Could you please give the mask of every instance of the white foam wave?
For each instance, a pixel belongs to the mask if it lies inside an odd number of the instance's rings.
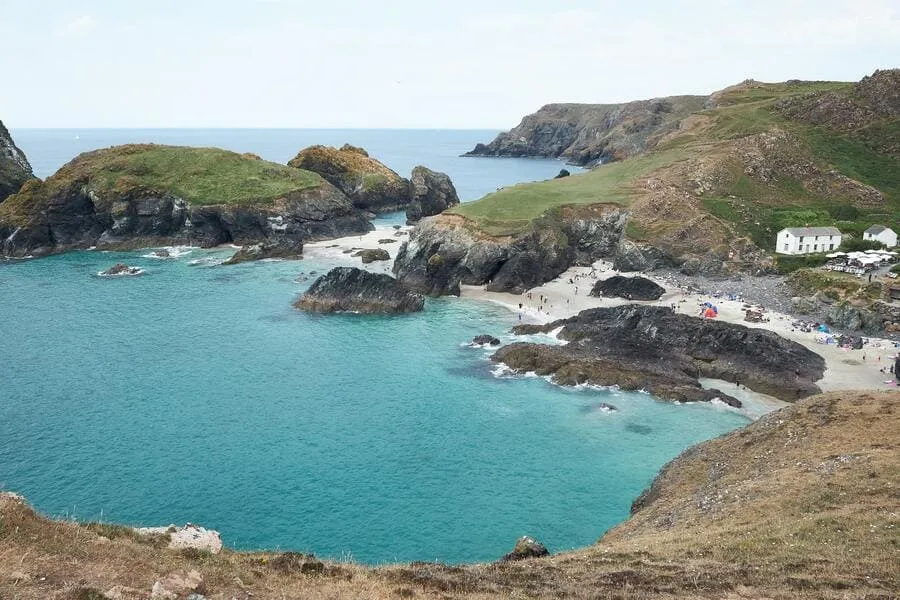
[[[163,260],[171,260],[180,258],[189,254],[193,251],[193,247],[189,246],[170,246],[172,247],[167,247],[155,249],[151,252],[141,256],[145,258]]]
[[[226,259],[219,257],[215,257],[209,256],[211,257],[197,258],[199,259],[190,260],[187,264],[190,266],[217,266],[222,264]]]
[[[102,271],[97,272],[97,277],[112,278],[127,277],[132,276],[136,276],[143,275],[145,272],[143,268],[137,267],[133,267],[134,270],[125,272],[109,274]]]

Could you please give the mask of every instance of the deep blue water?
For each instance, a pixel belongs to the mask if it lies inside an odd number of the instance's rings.
[[[0,262],[0,488],[22,492],[39,509],[50,514],[144,525],[193,522],[221,530],[226,543],[237,548],[284,548],[373,563],[416,560],[472,561],[497,559],[524,533],[538,537],[554,551],[588,544],[627,516],[630,504],[664,463],[689,445],[746,424],[744,416],[708,405],[671,405],[638,393],[561,389],[538,378],[497,378],[485,351],[464,345],[476,334],[492,333],[506,340],[515,315],[498,306],[454,299],[429,300],[424,313],[398,317],[306,315],[290,305],[311,280],[309,273],[334,266],[325,259],[244,264],[230,267],[190,266],[190,260],[227,255],[228,251],[194,251],[179,260],[159,261],[133,253],[81,252],[29,261]],[[501,160],[457,159],[452,155],[491,135],[426,132],[421,162],[448,170],[460,160],[457,186],[471,190],[509,184],[516,168]],[[373,150],[384,131],[369,140],[333,133],[283,146],[286,153],[313,141],[362,144]],[[119,260],[146,268],[144,276],[118,279],[96,277],[96,273]],[[42,144],[15,132],[36,168],[50,170],[59,160],[36,151]],[[397,132],[396,147],[380,153],[395,169],[406,152],[407,132]],[[547,161],[522,161],[521,179],[541,179]],[[200,140],[266,155],[260,139],[244,148],[240,131],[232,144]],[[615,414],[590,410],[599,401],[617,405]]]

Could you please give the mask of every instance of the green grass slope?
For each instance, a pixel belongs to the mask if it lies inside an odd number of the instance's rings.
[[[315,188],[323,184],[321,177],[314,173],[262,160],[254,155],[236,153],[216,148],[198,148],[143,144],[121,146],[85,153],[75,158],[42,183],[26,186],[20,193],[9,198],[0,208],[0,215],[33,211],[43,203],[84,185],[103,201],[136,194],[167,193],[180,197],[195,205],[267,203],[291,193]]]
[[[668,136],[649,152],[572,177],[510,187],[491,194],[478,201],[455,207],[451,212],[471,219],[481,230],[494,235],[514,235],[547,210],[565,204],[614,203],[634,208],[629,233],[650,231],[659,236],[687,221],[710,215],[735,235],[750,237],[761,249],[774,250],[775,233],[783,227],[805,225],[836,225],[846,232],[859,234],[872,223],[896,224],[900,219],[900,118],[888,108],[877,105],[859,89],[867,81],[883,82],[877,97],[884,97],[897,87],[897,71],[878,72],[860,84],[837,82],[791,82],[771,84],[748,81],[712,95],[712,106],[685,118],[678,131]],[[653,194],[646,183],[651,177],[696,200],[671,200],[668,214],[661,214],[648,200]]]

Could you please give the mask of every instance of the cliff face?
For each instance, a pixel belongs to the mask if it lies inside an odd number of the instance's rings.
[[[316,174],[221,150],[147,145],[130,145],[92,152],[77,157],[44,182],[30,181],[0,206],[0,251],[7,256],[39,255],[90,246],[135,247],[165,243],[180,243],[209,246],[227,243],[284,243],[285,247],[297,248],[303,241],[364,233],[372,228],[365,213],[355,208],[344,194]]]
[[[588,265],[601,258],[613,256],[619,247],[628,213],[613,205],[566,207],[551,212],[533,222],[531,227],[516,236],[488,236],[477,230],[472,223],[457,216],[445,214],[423,220],[411,233],[410,239],[401,246],[394,263],[394,273],[402,282],[419,292],[431,295],[459,294],[459,285],[487,285],[487,290],[518,293],[552,279],[572,265]]]
[[[26,181],[33,178],[32,169],[24,154],[15,144],[9,132],[0,120],[0,202],[4,201],[7,197],[17,192]]]
[[[346,144],[339,149],[318,145],[304,149],[288,163],[289,166],[317,173],[349,197],[356,208],[373,212],[387,212],[405,209],[410,201],[409,182],[380,162],[370,157],[364,149]]]
[[[519,125],[508,132],[501,133],[489,144],[478,144],[467,156],[548,157],[560,157],[579,165],[583,165],[624,159],[654,147],[662,137],[678,128],[679,120],[701,109],[707,100],[706,96],[676,96],[621,104],[552,104],[544,106],[536,113],[526,116]]]

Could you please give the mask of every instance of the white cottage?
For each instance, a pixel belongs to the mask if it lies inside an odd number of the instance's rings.
[[[796,255],[834,251],[840,246],[842,239],[842,233],[835,227],[794,227],[784,229],[778,232],[777,239],[776,252],[780,254]]]
[[[866,240],[881,242],[888,248],[894,248],[897,244],[897,234],[890,228],[880,225],[872,225],[863,233],[863,239]]]

